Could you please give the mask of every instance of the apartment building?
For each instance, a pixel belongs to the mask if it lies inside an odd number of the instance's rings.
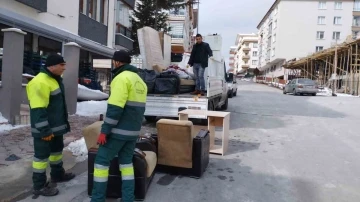
[[[360,37],[360,0],[356,0],[354,1],[353,16],[352,33],[353,39],[356,39]]]
[[[0,4],[0,28],[16,27],[28,33],[25,37],[25,50],[30,50],[44,53],[56,51],[61,52],[63,44],[67,42],[76,41],[84,50],[89,51],[95,55],[110,56],[115,49],[132,49],[132,41],[130,37],[129,29],[131,26],[129,23],[129,10],[133,9],[136,0],[60,0],[2,0]],[[2,46],[1,38],[4,34],[0,34],[0,46]]]
[[[198,11],[191,3],[183,8],[178,9],[174,9],[167,11],[169,15],[168,23],[171,30],[169,33],[172,39],[172,61],[177,62],[181,61],[181,54],[185,52],[190,52],[194,43],[193,37],[194,31],[197,27]],[[183,3],[187,2],[191,2],[191,0],[184,0]]]
[[[235,62],[235,56],[237,48],[237,46],[232,46],[230,47],[229,58],[229,70],[227,70],[235,73],[236,73]]]
[[[311,0],[276,0],[260,22],[257,27],[259,36],[259,70],[263,72],[267,77],[283,79],[287,80],[284,68],[282,66],[285,61],[299,57],[304,57],[314,52],[323,50],[343,41],[348,37],[352,35],[353,13],[356,14],[353,10],[354,6],[360,5],[352,0],[340,0],[336,1],[332,0],[315,1]]]
[[[235,49],[234,65],[236,72],[252,74],[254,69],[257,68],[258,64],[258,35],[253,33],[254,34],[238,34],[236,38],[235,44],[236,50]]]

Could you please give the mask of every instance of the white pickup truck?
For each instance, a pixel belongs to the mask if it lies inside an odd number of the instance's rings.
[[[221,55],[220,50],[216,51],[213,50],[214,59],[209,59],[209,64],[205,71],[206,94],[205,96],[190,95],[190,93],[173,95],[155,94],[148,94],[147,98],[145,115],[146,121],[154,121],[158,116],[165,117],[178,117],[179,110],[186,109],[211,110],[226,110],[228,106],[228,86],[226,82],[226,68],[224,59]],[[184,53],[183,58],[181,62],[182,66],[186,65],[190,57],[189,53]],[[215,41],[212,37],[216,37],[215,42],[221,36],[214,36],[210,35],[205,37],[209,40],[208,44],[212,47],[211,41]],[[207,116],[191,116],[188,118],[207,119]]]

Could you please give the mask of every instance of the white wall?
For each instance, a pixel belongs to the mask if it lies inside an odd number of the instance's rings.
[[[304,57],[315,52],[315,46],[324,46],[324,49],[329,48],[332,42],[336,42],[332,39],[333,35],[333,31],[340,31],[341,34],[339,43],[343,42],[347,36],[351,34],[353,2],[351,1],[342,1],[342,10],[334,10],[334,1],[327,1],[327,10],[318,10],[318,1],[282,1],[279,5],[278,22],[277,30],[275,30],[277,35],[275,45],[275,57],[271,57],[272,60],[276,58],[284,58],[287,60],[297,57]],[[317,25],[318,16],[326,16],[326,25]],[[342,25],[333,25],[334,16],[342,16]],[[325,31],[325,38],[321,40],[316,39],[317,31]]]
[[[34,9],[16,1],[12,0],[1,0],[0,7],[4,8],[25,16],[41,22],[49,25],[58,27],[58,28],[66,30],[75,34],[78,34],[79,12],[79,5],[78,0],[48,0],[48,11],[45,13],[39,13]],[[64,18],[59,17],[58,14],[64,16]]]

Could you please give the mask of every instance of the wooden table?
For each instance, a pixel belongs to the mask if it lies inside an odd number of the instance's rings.
[[[203,115],[207,116],[208,120],[208,126],[207,126],[210,133],[210,153],[215,154],[220,154],[224,156],[228,149],[229,135],[229,134],[230,112],[206,111],[208,110],[199,110],[185,109],[187,110],[180,111],[179,114],[179,120],[188,120],[189,115]],[[222,133],[222,145],[215,145],[215,127],[221,127],[223,128]]]

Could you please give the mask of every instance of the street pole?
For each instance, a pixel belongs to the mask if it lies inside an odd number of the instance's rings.
[[[333,70],[333,81],[332,92],[332,96],[336,96],[336,79],[337,63],[338,58],[337,55],[337,40],[336,38],[335,53],[334,59]]]

